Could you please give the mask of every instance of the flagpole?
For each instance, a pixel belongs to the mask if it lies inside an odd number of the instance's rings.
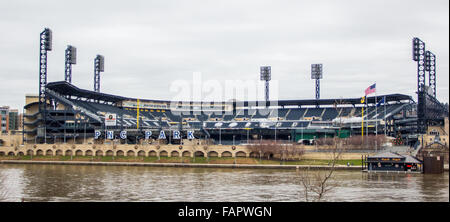
[[[367,96],[366,98],[366,102],[365,100],[366,104],[366,114],[367,118],[366,125],[366,138],[368,138],[368,125],[369,121],[368,116],[369,112],[368,105],[368,100],[367,102],[368,98]]]
[[[387,131],[386,126],[387,128],[386,119],[386,96],[384,96],[384,125],[385,123],[384,132],[386,138],[387,132],[386,134]]]
[[[375,83],[375,107],[376,111],[375,120],[375,136],[376,134],[375,141],[375,149],[377,152],[377,133],[378,119],[377,110],[377,106],[378,100],[377,102],[377,97],[376,82]]]
[[[364,145],[364,103],[366,99],[365,97],[366,97],[365,95],[363,98],[362,96],[361,103],[363,104],[361,108],[362,118],[361,127],[361,131],[362,145]]]

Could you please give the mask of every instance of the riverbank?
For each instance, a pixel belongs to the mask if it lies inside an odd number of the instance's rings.
[[[135,162],[158,163],[181,163],[185,164],[189,163],[206,164],[253,164],[258,165],[262,164],[277,165],[330,165],[332,160],[323,158],[318,159],[314,158],[303,158],[299,160],[283,160],[263,158],[237,157],[147,157],[125,156],[31,156],[27,155],[25,156],[1,156],[0,160],[22,160],[45,161],[76,161],[99,162]],[[337,161],[337,165],[347,165],[362,166],[361,158],[359,159],[341,159]]]
[[[0,163],[3,164],[39,164],[62,165],[88,165],[111,166],[137,166],[160,167],[174,167],[197,168],[230,168],[253,169],[301,169],[322,170],[326,170],[332,168],[327,165],[283,165],[261,164],[216,164],[206,163],[202,164],[198,163],[163,163],[129,162],[107,162],[85,161],[50,161],[28,160],[1,160]],[[361,166],[349,166],[339,165],[334,167],[337,170],[361,170]]]

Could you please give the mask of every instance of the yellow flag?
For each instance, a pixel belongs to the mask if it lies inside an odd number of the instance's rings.
[[[361,103],[365,103],[365,97],[362,97],[361,99]]]

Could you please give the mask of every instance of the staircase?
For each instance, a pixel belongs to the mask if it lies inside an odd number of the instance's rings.
[[[71,101],[67,99],[61,95],[49,89],[46,89],[46,93],[47,93],[60,102],[67,106],[71,106],[72,108],[73,109],[79,111],[83,114],[99,122],[102,122],[100,117],[92,112],[82,107],[78,106]]]

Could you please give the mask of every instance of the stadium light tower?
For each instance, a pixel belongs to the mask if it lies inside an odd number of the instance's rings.
[[[94,62],[94,91],[96,92],[100,92],[100,72],[104,72],[104,57],[101,55],[97,55]]]
[[[323,73],[322,64],[311,64],[311,79],[315,79],[315,84],[316,100],[320,99],[320,79],[324,78],[323,77]]]
[[[65,51],[65,81],[71,83],[72,77],[72,64],[76,64],[76,47],[74,47],[70,45],[68,45],[66,50]]]
[[[52,51],[52,32],[49,28],[45,28],[43,32],[40,33],[40,51],[39,82],[39,112],[42,114],[44,122],[43,123],[43,128],[41,125],[40,128],[44,130],[44,140],[46,143],[46,111],[47,107],[46,102],[47,99],[45,91],[46,91],[47,77],[47,51]]]
[[[433,94],[431,95],[434,96],[436,99],[436,90],[437,92],[436,83],[436,58],[435,54],[429,51],[426,51],[426,53],[425,57],[426,63],[425,70],[429,72],[429,85],[431,89]]]
[[[45,89],[47,81],[47,51],[51,51],[52,49],[52,32],[49,28],[45,28],[43,32],[40,33],[40,62],[39,79],[40,77],[39,86],[39,109],[44,111],[45,107],[45,99],[46,101],[45,93]]]
[[[265,81],[265,98],[266,102],[269,101],[269,82],[271,79],[271,66],[261,66],[260,69],[260,79],[261,81]]]
[[[417,127],[418,125],[417,132],[421,134],[425,133],[426,127],[426,123],[425,114],[426,110],[425,91],[425,71],[426,69],[425,64],[426,60],[425,55],[426,51],[425,50],[425,43],[415,36],[413,39],[413,61],[416,61],[418,65],[417,72],[417,82],[418,80],[417,87],[418,98],[417,113],[418,116]]]

